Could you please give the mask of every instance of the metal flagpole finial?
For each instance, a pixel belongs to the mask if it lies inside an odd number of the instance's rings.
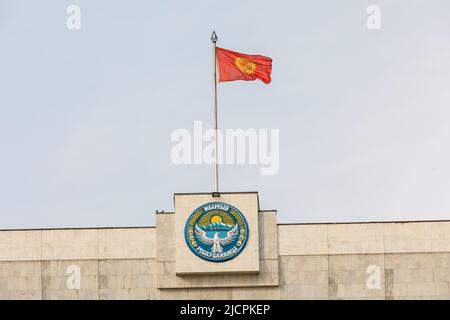
[[[218,38],[215,31],[214,30],[211,37],[211,41],[214,43],[216,43],[218,39]]]

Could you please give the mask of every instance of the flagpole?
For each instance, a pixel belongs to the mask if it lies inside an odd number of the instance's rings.
[[[219,184],[218,161],[218,125],[217,102],[217,58],[216,43],[218,38],[214,30],[211,37],[213,48],[213,103],[214,117],[213,121],[214,125],[214,138],[215,142],[214,153],[214,191],[213,196],[219,196],[219,187],[218,189]]]

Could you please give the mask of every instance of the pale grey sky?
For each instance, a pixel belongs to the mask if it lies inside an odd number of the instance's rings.
[[[449,0],[343,1],[203,1],[0,0],[0,228],[127,226],[154,225],[154,209],[173,211],[173,192],[211,192],[211,166],[175,166],[171,161],[171,132],[178,128],[192,128],[195,119],[211,126],[211,30],[217,30],[220,47],[247,53],[268,55],[273,58],[272,84],[265,85],[260,82],[236,82],[221,84],[219,90],[220,127],[225,128],[280,128],[280,172],[273,176],[260,176],[259,166],[228,165],[221,169],[223,191],[259,191],[262,209],[278,209],[280,222],[369,221],[387,220],[450,219],[450,4]],[[66,27],[66,9],[71,3],[81,7],[81,31],[69,31]],[[373,3],[381,7],[381,30],[375,31],[366,29],[366,8]]]

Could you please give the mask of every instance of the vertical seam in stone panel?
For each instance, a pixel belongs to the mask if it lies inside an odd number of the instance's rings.
[[[382,224],[383,238],[382,236],[383,242],[383,263],[384,271],[383,275],[384,279],[384,289],[385,293],[384,296],[384,300],[387,300],[387,292],[386,287],[387,289],[386,272],[386,259],[385,240],[385,225],[384,223]]]
[[[275,223],[276,243],[276,259],[277,265],[278,287],[278,300],[281,300],[281,281],[280,283],[281,275],[281,263],[280,259],[279,242],[279,232],[278,219],[278,215],[276,211],[275,218]]]
[[[41,248],[40,261],[40,275],[41,293],[41,300],[44,300],[43,280],[43,265],[42,267],[43,261],[43,230],[41,230],[40,233],[40,239],[41,237],[40,244]]]
[[[265,256],[263,252],[264,248],[263,241],[264,243],[263,234],[262,232],[258,232],[259,258],[259,265],[261,268],[261,264],[260,259],[264,258]],[[258,229],[263,229],[264,227],[264,220],[262,217],[261,213],[258,210],[257,219],[258,225]]]
[[[326,253],[327,261],[327,280],[328,284],[327,297],[329,301],[330,299],[330,263],[329,246],[329,233],[328,231],[329,225],[326,225],[326,236],[327,242],[326,240],[327,254]]]
[[[97,229],[97,300],[100,300],[100,294],[99,277],[100,279],[99,268],[100,253],[99,242],[99,229]]]

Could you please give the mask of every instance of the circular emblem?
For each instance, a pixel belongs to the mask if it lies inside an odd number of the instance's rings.
[[[247,74],[252,74],[255,72],[256,68],[256,64],[245,58],[239,57],[238,57],[235,59],[235,63],[238,68],[242,71]]]
[[[202,259],[213,262],[223,262],[234,258],[241,253],[247,243],[248,235],[248,225],[246,219],[240,211],[231,205],[221,202],[212,202],[203,205],[195,210],[187,220],[185,228],[185,239],[188,246],[193,253]]]

